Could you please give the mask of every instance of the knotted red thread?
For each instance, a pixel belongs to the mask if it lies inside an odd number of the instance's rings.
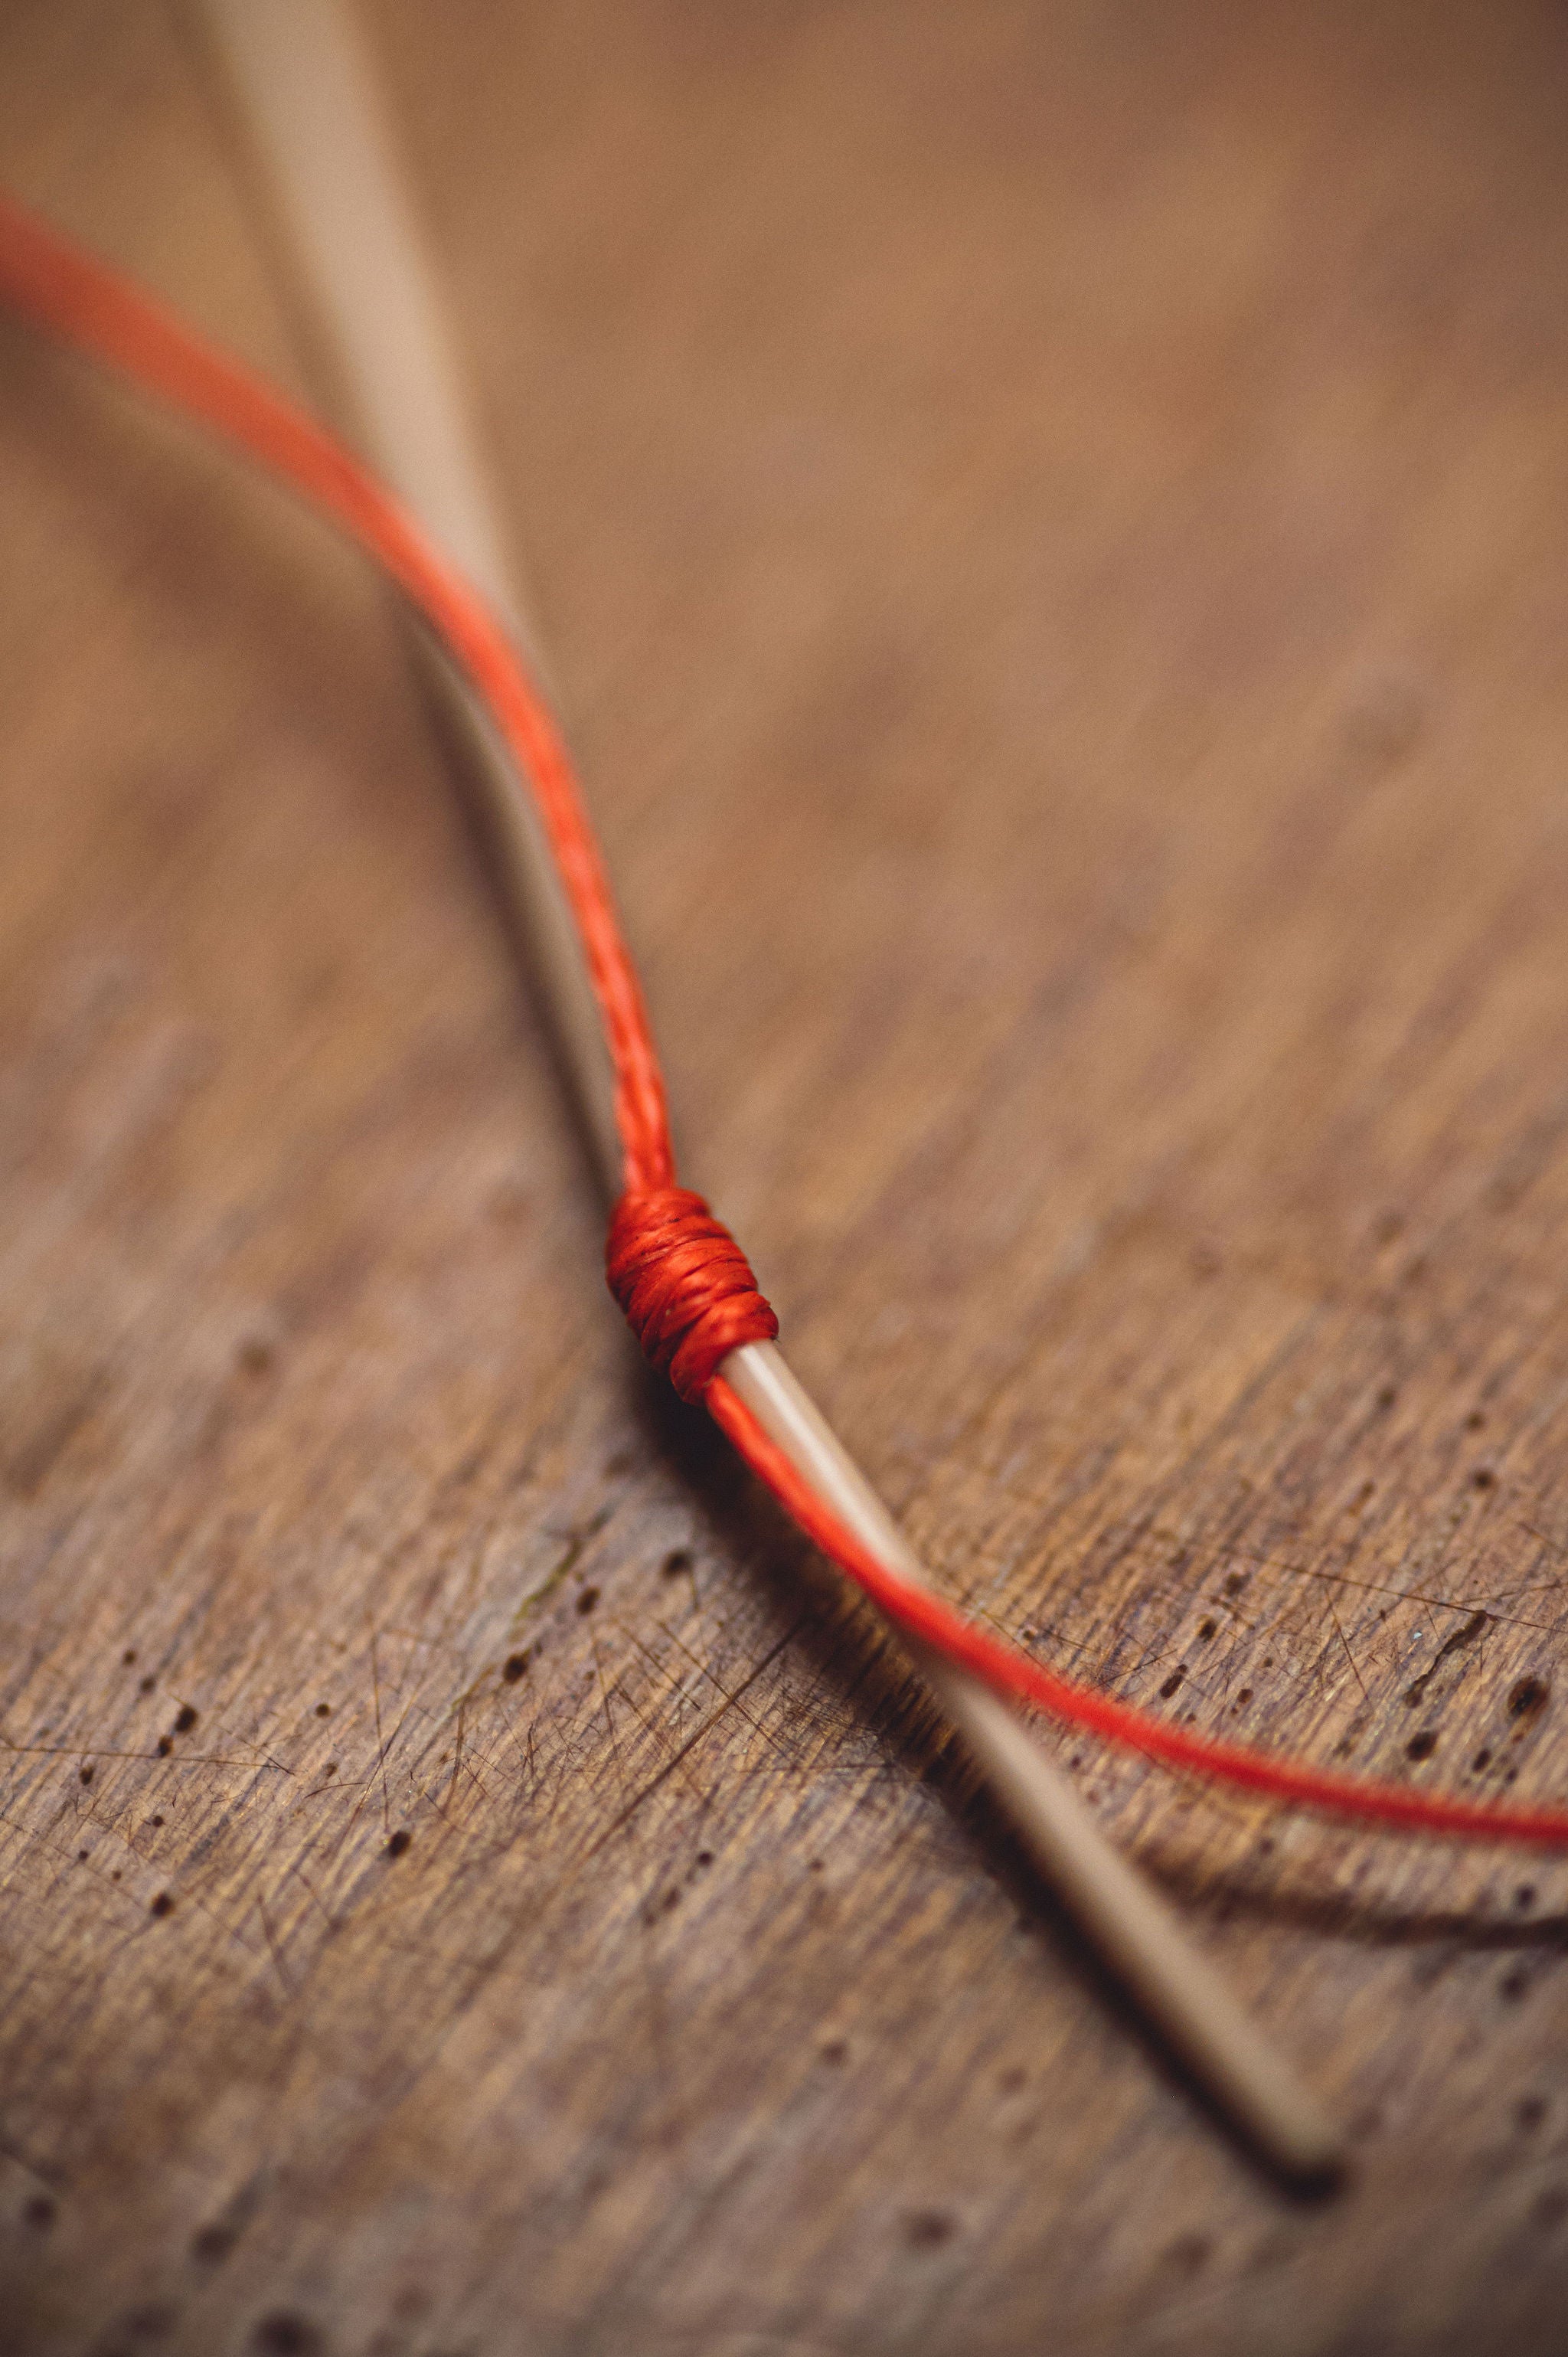
[[[779,1323],[737,1243],[699,1194],[677,1186],[623,1194],[612,1215],[607,1246],[607,1283],[650,1362],[689,1403],[701,1400],[723,1359],[745,1343],[774,1340]]]
[[[296,488],[375,557],[446,642],[486,703],[535,802],[577,925],[611,1057],[627,1189],[611,1230],[611,1283],[649,1350],[689,1396],[701,1396],[739,1451],[815,1543],[912,1635],[983,1677],[997,1691],[1165,1762],[1275,1799],[1350,1818],[1432,1833],[1520,1840],[1568,1849],[1568,1810],[1480,1805],[1440,1793],[1336,1774],[1182,1727],[1049,1670],[970,1621],[943,1599],[898,1579],[838,1523],[715,1372],[724,1355],[742,1342],[772,1338],[778,1327],[737,1247],[699,1198],[677,1188],[659,1061],[636,975],[566,750],[549,711],[499,625],[395,501],[317,425],[202,342],[150,298],[0,195],[0,291],[18,312],[209,425]]]

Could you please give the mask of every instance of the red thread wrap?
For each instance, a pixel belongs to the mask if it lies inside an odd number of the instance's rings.
[[[607,1282],[650,1361],[689,1403],[701,1400],[724,1358],[745,1343],[774,1340],[779,1332],[777,1317],[758,1289],[744,1253],[699,1194],[672,1187],[622,1195],[612,1215],[607,1247]]]

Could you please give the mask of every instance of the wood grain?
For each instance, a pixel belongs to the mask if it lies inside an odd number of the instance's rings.
[[[2,2345],[24,2357],[886,2352],[887,2357],[1326,2357],[1560,2348],[1568,2266],[1568,1866],[1290,1824],[1070,1742],[1066,1756],[1358,2135],[1359,2185],[1335,2206],[1294,2207],[1250,2170],[1130,2028],[954,1771],[900,1660],[634,1363],[599,1281],[597,1211],[381,589],[272,491],[10,326],[0,327],[0,1178]],[[467,9],[372,8],[670,1061],[689,1167],[750,1246],[797,1361],[955,1594],[1122,1693],[1328,1760],[1519,1797],[1568,1787],[1563,1686],[1568,1071],[1568,161],[1561,134],[1568,30],[1545,6],[913,6]],[[12,184],[294,385],[300,373],[191,56],[158,10],[23,0],[0,26],[0,168]]]

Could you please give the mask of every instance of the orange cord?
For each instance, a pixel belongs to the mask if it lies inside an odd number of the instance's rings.
[[[687,1401],[703,1400],[720,1365],[732,1351],[748,1342],[773,1340],[779,1332],[777,1317],[758,1290],[746,1256],[701,1196],[679,1188],[623,1194],[612,1215],[607,1248],[607,1282],[650,1361]]]
[[[822,1504],[721,1377],[710,1383],[704,1403],[728,1438],[811,1538],[907,1631],[1008,1695],[1166,1765],[1316,1812],[1436,1835],[1503,1838],[1550,1848],[1568,1846],[1568,1813],[1559,1808],[1519,1806],[1490,1808],[1386,1781],[1339,1775],[1173,1724],[1052,1671],[962,1615],[936,1595],[913,1587],[888,1571]]]
[[[776,1335],[777,1323],[737,1246],[699,1198],[676,1186],[662,1079],[641,993],[569,758],[550,711],[503,630],[402,509],[324,430],[187,329],[160,305],[0,194],[0,292],[20,314],[206,424],[301,491],[375,557],[438,633],[484,699],[533,799],[578,929],[612,1063],[625,1190],[612,1221],[608,1261],[611,1285],[650,1357],[687,1397],[700,1397],[742,1457],[813,1541],[905,1631],[1009,1696],[1166,1764],[1277,1800],[1369,1824],[1568,1849],[1568,1810],[1486,1806],[1394,1784],[1339,1776],[1176,1726],[1053,1672],[890,1572],[836,1520],[715,1371],[733,1348]]]

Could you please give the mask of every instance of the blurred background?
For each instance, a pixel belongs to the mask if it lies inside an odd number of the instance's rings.
[[[16,2352],[1350,2352],[1556,2348],[1568,2254],[1562,1867],[1290,1826],[1068,1744],[1105,1821],[1159,1872],[1359,2141],[1360,2190],[1325,2212],[1282,2204],[1139,2040],[971,1797],[897,1657],[632,1367],[598,1280],[599,1211],[381,587],[284,499],[124,392],[0,321],[0,1204],[5,1949],[0,2228]],[[664,1048],[688,1170],[746,1242],[800,1367],[955,1595],[1119,1692],[1326,1759],[1487,1793],[1563,1791],[1552,1685],[1568,1513],[1563,1481],[1568,681],[1568,24],[1548,5],[362,5]],[[301,346],[189,31],[154,0],[11,0],[0,18],[0,178],[291,390],[308,390]]]

